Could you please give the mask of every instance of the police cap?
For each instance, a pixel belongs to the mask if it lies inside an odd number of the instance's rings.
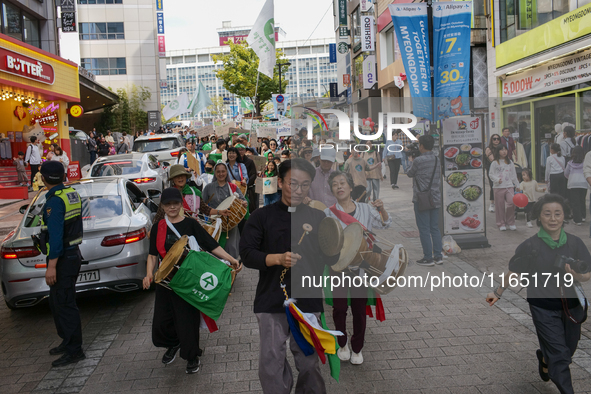
[[[62,163],[58,161],[47,161],[42,164],[40,171],[42,175],[48,183],[54,184],[58,184],[62,182],[64,178],[65,172],[64,167]]]

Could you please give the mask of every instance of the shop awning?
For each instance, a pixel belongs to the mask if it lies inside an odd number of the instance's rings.
[[[117,104],[120,98],[113,92],[87,77],[82,74],[79,75],[80,89],[80,104],[84,109],[85,112],[89,112],[95,110],[111,106]]]

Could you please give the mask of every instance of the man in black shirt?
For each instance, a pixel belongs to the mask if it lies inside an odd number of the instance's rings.
[[[299,374],[295,392],[318,393],[326,393],[325,383],[321,375],[317,355],[306,356],[299,347],[291,335],[284,307],[285,296],[281,287],[281,276],[285,268],[292,268],[297,262],[298,268],[297,275],[291,269],[286,272],[283,282],[290,297],[296,284],[300,283],[298,274],[321,276],[325,265],[334,265],[338,260],[338,256],[328,257],[324,256],[318,244],[318,230],[321,220],[325,218],[325,214],[302,203],[308,192],[316,171],[310,163],[302,159],[284,161],[279,168],[278,184],[282,187],[282,199],[278,202],[259,209],[252,214],[244,229],[240,244],[240,254],[246,267],[259,270],[259,277],[254,304],[254,311],[257,317],[261,341],[259,361],[259,377],[264,392],[273,394],[290,393],[293,383],[292,372],[286,357],[286,340],[290,337],[290,346]],[[313,313],[318,317],[323,310],[322,288],[308,289],[299,288],[299,292],[307,291],[306,295],[302,294],[296,295],[298,307],[305,313]],[[299,242],[303,224],[311,225],[312,231]]]
[[[165,364],[171,364],[180,348],[182,358],[188,360],[186,374],[196,373],[200,367],[199,357],[202,353],[199,344],[200,311],[187,302],[173,291],[161,286],[156,286],[156,292],[152,332],[152,339],[155,346],[168,348],[161,361]],[[159,254],[162,259],[178,239],[173,228],[180,235],[194,236],[200,249],[211,253],[219,258],[229,261],[238,273],[241,268],[237,260],[227,254],[200,224],[194,219],[180,215],[180,210],[182,206],[182,194],[177,188],[168,188],[163,191],[161,201],[166,217],[152,226],[150,233],[150,249],[147,264],[147,274],[143,281],[144,290],[149,288],[153,278],[153,273]]]

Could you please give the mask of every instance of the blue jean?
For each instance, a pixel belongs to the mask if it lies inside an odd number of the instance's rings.
[[[380,179],[375,179],[369,178],[371,179],[367,179],[367,196],[375,201],[375,200],[379,199],[380,185]],[[372,196],[373,193],[373,198]]]
[[[281,198],[281,194],[280,192],[276,192],[278,193],[268,194],[263,196],[264,198],[264,206],[267,206],[272,204],[280,200]]]
[[[402,164],[404,172],[405,173],[407,173],[407,171],[410,165],[410,163],[408,159],[407,154],[403,151],[401,152],[402,156]]]
[[[415,218],[420,235],[420,239],[425,259],[431,260],[433,257],[438,258],[442,257],[442,240],[438,222],[439,220],[439,208],[429,210],[421,211],[418,210],[418,204],[414,203]]]

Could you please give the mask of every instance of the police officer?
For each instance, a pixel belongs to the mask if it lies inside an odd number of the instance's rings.
[[[83,226],[81,212],[81,199],[76,190],[63,184],[65,174],[63,165],[56,161],[46,161],[41,167],[42,180],[48,190],[43,211],[42,234],[41,239],[44,244],[40,247],[47,256],[47,263],[46,282],[50,289],[49,302],[58,334],[63,341],[60,345],[50,350],[50,355],[63,355],[52,363],[54,367],[66,365],[85,359],[85,355],[82,349],[82,335],[80,314],[76,302],[76,292],[75,287],[82,260],[78,245],[82,242],[83,232]]]

